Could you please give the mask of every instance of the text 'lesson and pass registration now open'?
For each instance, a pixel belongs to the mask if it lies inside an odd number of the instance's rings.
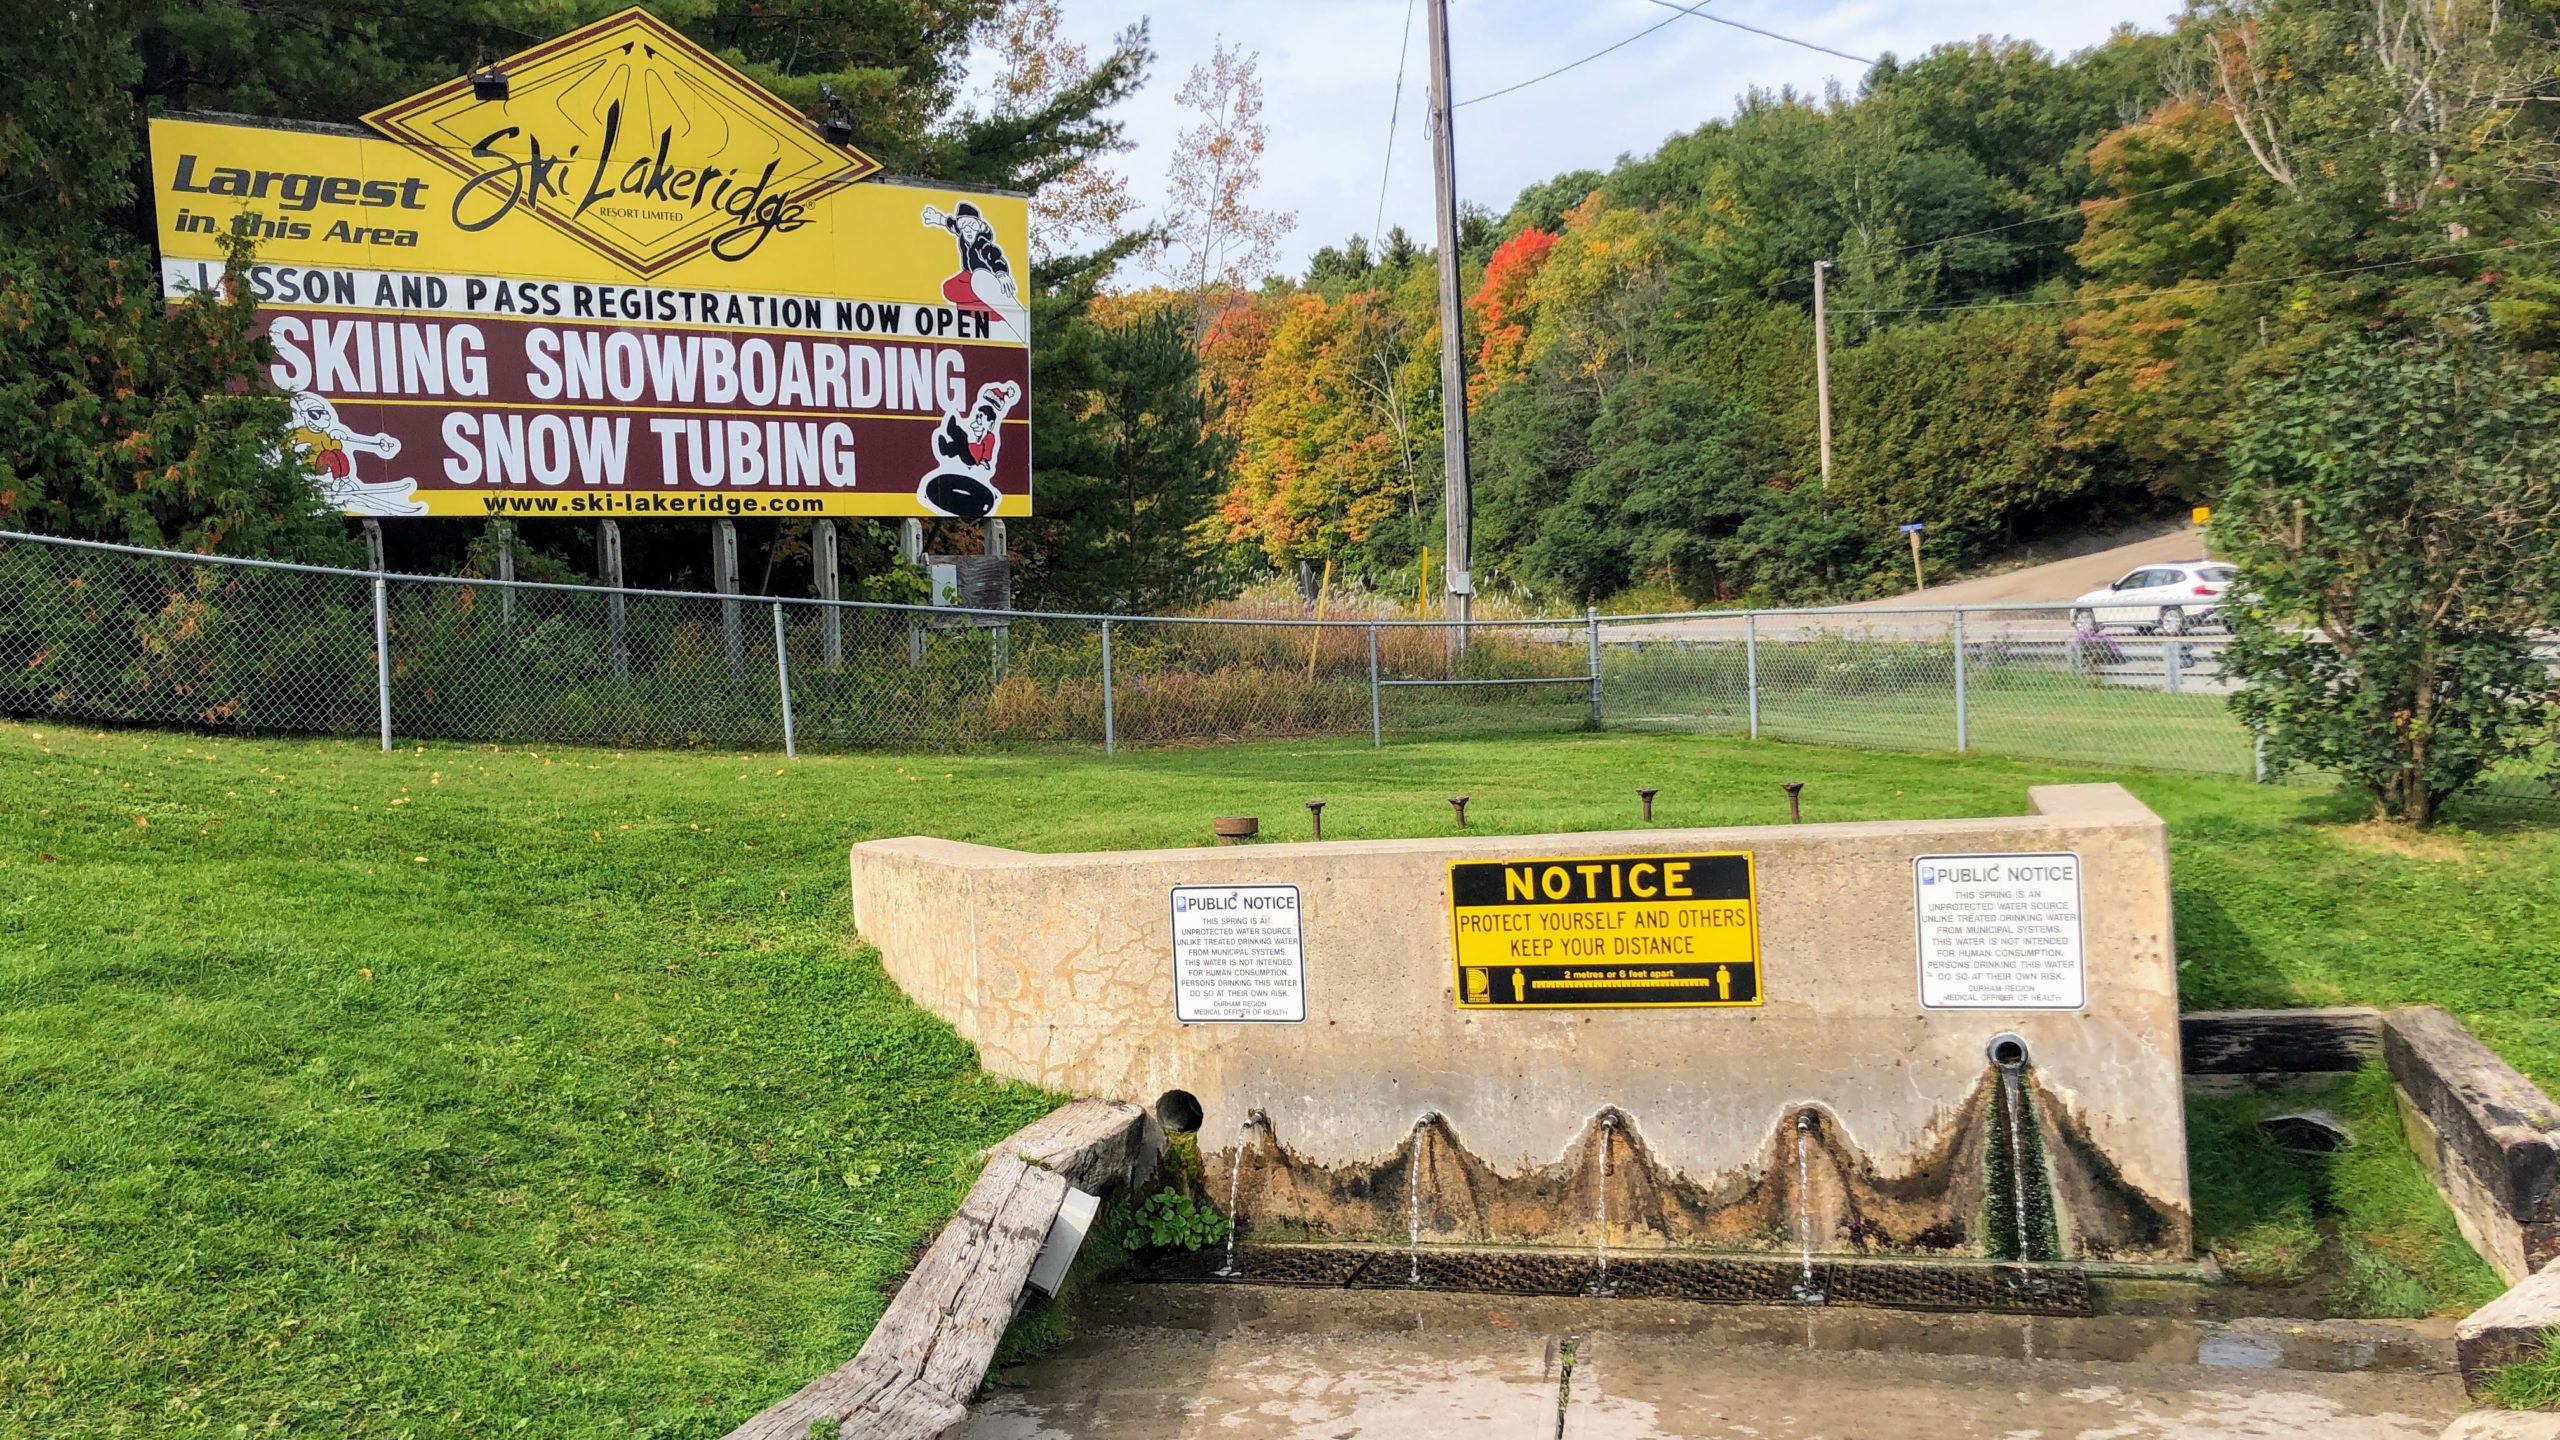
[[[1752,857],[1746,852],[1670,855],[1548,857],[1453,863],[1450,870],[1456,1002],[1460,1008],[1752,1007],[1762,1000]]]

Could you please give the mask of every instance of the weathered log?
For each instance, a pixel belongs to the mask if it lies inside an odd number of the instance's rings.
[[[2465,1234],[2488,1261],[2513,1283],[2560,1258],[2560,1107],[2443,1010],[2421,1007],[2388,1011],[2384,1017],[2384,1057],[2403,1099],[2410,1140],[2454,1210]]]
[[[957,1429],[991,1361],[1070,1185],[1095,1191],[1127,1179],[1143,1145],[1144,1115],[1134,1106],[1081,1100],[1018,1132],[993,1150],[978,1181],[900,1289],[855,1358],[732,1431],[729,1440],[805,1440],[813,1422],[841,1419],[845,1436],[872,1440],[935,1440]]]
[[[2381,1055],[2382,1025],[2380,1012],[2366,1008],[2316,1008],[2305,1009],[2192,1012],[2180,1017],[2184,1072],[2190,1075],[2311,1074],[2353,1071]]]
[[[999,1148],[1061,1175],[1074,1187],[1093,1193],[1128,1182],[1142,1162],[1145,1140],[1144,1113],[1138,1106],[1090,1099],[1071,1103],[1015,1133]]]

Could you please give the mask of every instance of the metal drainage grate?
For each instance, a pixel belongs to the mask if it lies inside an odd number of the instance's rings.
[[[1334,1246],[1248,1246],[1236,1250],[1231,1271],[1223,1248],[1159,1257],[1132,1277],[1141,1282],[1224,1283],[1532,1295],[1595,1294],[1602,1275],[1593,1257],[1557,1252],[1425,1248],[1415,1253]],[[1828,1304],[1875,1308],[2026,1314],[2082,1315],[2093,1312],[2087,1273],[2071,1266],[1882,1259],[1813,1262],[1811,1288]],[[1606,1274],[1608,1296],[1725,1304],[1792,1305],[1804,1303],[1806,1270],[1802,1262],[1741,1257],[1656,1254],[1613,1257]]]

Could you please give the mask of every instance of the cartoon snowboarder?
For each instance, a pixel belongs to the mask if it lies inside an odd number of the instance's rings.
[[[932,440],[937,467],[921,481],[917,493],[922,502],[939,513],[967,520],[981,520],[992,514],[1002,496],[992,483],[998,460],[1002,420],[1021,400],[1023,388],[1011,381],[994,381],[980,387],[975,401],[965,413],[947,411]]]
[[[312,392],[296,392],[290,403],[292,426],[285,437],[285,447],[318,474],[321,494],[333,507],[345,513],[373,515],[409,515],[425,513],[426,507],[414,498],[415,480],[369,482],[356,477],[351,454],[367,454],[387,461],[399,455],[399,439],[387,433],[360,436],[342,422],[328,398]]]
[[[945,229],[956,238],[959,270],[942,284],[945,299],[962,310],[987,315],[1006,327],[1005,338],[1020,340],[1026,337],[1025,313],[1016,280],[992,225],[973,204],[963,201],[949,215],[931,204],[924,207],[920,216],[925,227]]]

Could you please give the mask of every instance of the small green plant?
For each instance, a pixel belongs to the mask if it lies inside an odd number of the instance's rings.
[[[842,1421],[834,1417],[823,1417],[811,1422],[808,1432],[808,1440],[841,1440],[842,1433]]]
[[[2542,1351],[2537,1355],[2501,1368],[2492,1374],[2485,1394],[2490,1403],[2509,1410],[2560,1411],[2560,1326],[2544,1331]]]
[[[1151,1196],[1138,1210],[1122,1243],[1129,1250],[1178,1247],[1191,1252],[1226,1238],[1230,1221],[1213,1207],[1175,1189],[1165,1189]]]

